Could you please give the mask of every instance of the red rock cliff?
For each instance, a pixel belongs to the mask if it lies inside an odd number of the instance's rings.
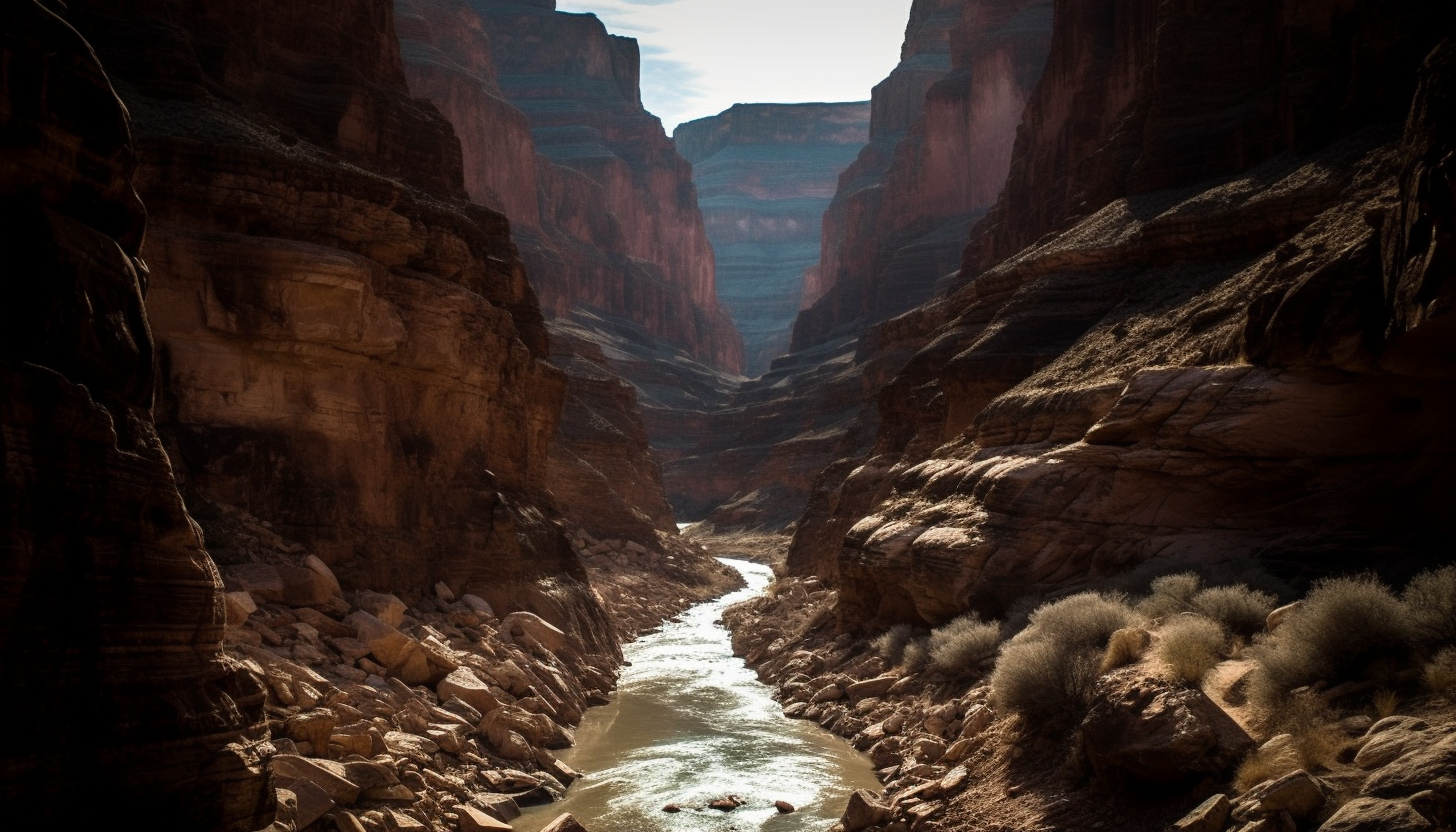
[[[895,621],[940,622],[970,607],[996,615],[1019,596],[1108,575],[1144,562],[1252,564],[1292,577],[1371,564],[1414,563],[1452,545],[1440,509],[1456,490],[1446,429],[1455,408],[1449,327],[1441,318],[1451,273],[1430,246],[1450,223],[1449,181],[1429,164],[1452,139],[1450,117],[1434,117],[1449,90],[1449,57],[1433,55],[1412,110],[1418,64],[1441,30],[1421,4],[1291,3],[1219,5],[1058,2],[1053,56],[1028,108],[1002,201],[973,234],[962,275],[945,296],[876,330],[876,342],[920,349],[880,397],[881,428],[871,457],[830,489],[795,543],[794,569],[839,573],[841,625],[868,632]]]
[[[658,120],[642,108],[638,86],[639,59],[635,40],[610,35],[595,16],[555,12],[553,3],[492,2],[488,0],[399,0],[410,80],[414,92],[436,103],[464,137],[466,181],[475,200],[500,205],[513,222],[532,281],[549,313],[563,316],[580,307],[627,319],[699,360],[733,371],[742,369],[742,342],[717,297],[713,258],[696,201],[689,164],[677,154]]]
[[[0,200],[5,218],[0,234],[11,261],[0,297],[0,451],[5,471],[0,500],[0,701],[16,718],[0,740],[0,792],[15,823],[61,828],[77,822],[76,787],[85,783],[86,800],[118,816],[145,817],[159,829],[252,830],[271,821],[273,804],[253,741],[264,737],[262,688],[221,654],[223,619],[219,576],[182,501],[152,419],[154,342],[143,303],[149,276],[140,255],[147,216],[132,186],[135,160],[126,113],[86,41],[42,3],[18,0],[0,7],[4,35],[0,45]]]
[[[143,252],[155,274],[148,304],[159,339],[163,380],[160,418],[190,498],[239,507],[321,556],[347,585],[399,591],[430,588],[438,579],[507,608],[554,608],[536,587],[543,578],[583,581],[584,573],[560,529],[546,485],[548,451],[564,395],[564,377],[548,365],[544,323],[501,214],[464,202],[457,142],[446,119],[407,92],[388,1],[350,0],[324,8],[270,1],[246,4],[259,25],[238,26],[231,12],[160,1],[117,8],[100,2],[86,6],[83,18],[127,83],[122,92],[136,119],[141,164],[137,181],[153,220]],[[578,604],[602,615],[584,590]]]
[[[806,281],[803,312],[795,325],[793,346],[798,349],[859,332],[866,326],[908,310],[928,297],[937,280],[955,270],[969,225],[994,203],[1010,166],[1012,146],[1022,109],[1044,66],[1051,35],[1051,0],[917,0],[912,9],[900,66],[874,90],[870,145],[841,177],[840,188],[825,217],[821,259]]]

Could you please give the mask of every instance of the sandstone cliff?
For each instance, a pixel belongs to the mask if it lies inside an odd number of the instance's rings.
[[[825,219],[820,262],[806,283],[803,312],[794,327],[793,347],[801,348],[860,332],[864,327],[906,311],[928,298],[937,280],[955,270],[968,227],[996,201],[1011,162],[1011,150],[1023,107],[1046,62],[1051,34],[1051,0],[917,0],[913,5],[900,65],[874,91],[870,144],[846,173]]]
[[[870,106],[867,102],[836,104],[738,104],[718,115],[678,126],[672,138],[679,152],[691,162],[708,236],[716,256],[719,293],[745,340],[747,376],[761,376],[774,358],[788,351],[790,331],[802,297],[804,272],[818,261],[823,215],[835,193],[836,180],[868,141]]]
[[[509,609],[551,606],[536,584],[563,576],[592,608],[583,570],[560,529],[547,487],[548,450],[564,398],[565,378],[550,366],[543,320],[501,214],[464,203],[458,143],[447,120],[408,94],[388,2],[349,0],[326,9],[265,1],[246,5],[259,24],[239,26],[233,13],[159,2],[115,8],[100,2],[73,9],[125,83],[121,91],[135,117],[140,160],[137,184],[153,219],[143,252],[154,272],[149,308],[158,335],[162,381],[159,418],[189,499],[244,509],[322,558],[348,587],[425,591],[440,581]]]
[[[957,267],[969,224],[992,203],[1007,169],[1021,105],[1035,83],[1051,39],[1050,2],[984,2],[980,0],[920,0],[913,5],[900,65],[874,90],[869,143],[842,176],[823,222],[820,262],[805,276],[804,309],[796,322],[792,353],[778,360],[763,378],[744,384],[692,453],[664,464],[668,488],[679,511],[693,517],[710,516],[719,527],[783,528],[801,516],[812,492],[833,491],[846,472],[830,465],[866,453],[878,424],[874,398],[916,348],[857,336],[870,324],[906,310],[929,295],[936,283]]]
[[[555,12],[553,3],[519,3],[490,0],[399,0],[411,91],[436,103],[463,137],[465,176],[473,200],[502,209],[511,220],[529,273],[547,311],[561,317],[583,308],[637,322],[652,335],[682,349],[700,361],[732,371],[742,369],[742,342],[716,295],[713,258],[694,195],[690,166],[676,152],[658,120],[642,108],[638,86],[639,57],[635,40],[610,35],[595,16]]]
[[[1426,161],[1451,137],[1429,100],[1418,100],[1402,140],[1398,124],[1409,110],[1418,64],[1441,31],[1419,4],[1279,4],[1255,25],[1243,7],[1197,11],[1176,5],[1058,3],[1053,59],[1027,110],[1007,186],[997,207],[973,234],[962,274],[943,297],[876,330],[876,340],[920,350],[880,397],[881,428],[871,457],[824,496],[814,523],[801,527],[791,561],[796,569],[839,574],[841,626],[869,631],[894,621],[939,622],[969,607],[997,614],[1018,597],[1111,574],[1155,558],[1164,564],[1254,561],[1291,575],[1420,558],[1451,547],[1438,510],[1454,488],[1446,432],[1452,413],[1449,332],[1439,313],[1447,276],[1430,248],[1449,219],[1448,184]],[[1232,56],[1228,72],[1207,73],[1210,56]],[[1445,62],[1434,57],[1426,72],[1440,79]]]
[[[0,495],[0,701],[12,719],[0,740],[0,789],[13,822],[57,827],[76,823],[78,788],[89,804],[121,817],[146,817],[156,829],[251,830],[271,821],[273,808],[255,741],[266,736],[260,685],[222,654],[221,584],[195,524],[187,514],[152,419],[154,341],[143,304],[149,281],[141,251],[147,216],[132,186],[136,163],[127,115],[86,41],[48,6],[27,0],[4,4],[0,88],[0,193],[5,219],[0,235],[11,260],[0,300],[0,449],[5,473]]]

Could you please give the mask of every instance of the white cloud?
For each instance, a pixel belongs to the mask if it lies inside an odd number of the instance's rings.
[[[649,110],[661,117],[669,132],[677,123],[715,114],[736,103],[866,100],[872,88],[895,66],[912,0],[558,0],[559,11],[596,13],[613,33],[638,38],[643,52],[643,100]]]

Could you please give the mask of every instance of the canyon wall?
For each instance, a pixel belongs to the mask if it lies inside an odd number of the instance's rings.
[[[998,204],[972,233],[960,277],[930,304],[880,326],[864,340],[916,354],[879,396],[880,428],[872,452],[824,491],[799,528],[790,568],[839,576],[841,627],[871,633],[892,622],[939,623],[969,608],[997,616],[1019,597],[1094,581],[1141,564],[1257,566],[1295,581],[1339,569],[1417,564],[1452,545],[1441,511],[1455,490],[1448,426],[1456,406],[1449,322],[1442,319],[1451,271],[1437,250],[1451,215],[1450,179],[1430,164],[1451,142],[1450,120],[1429,97],[1449,88],[1449,60],[1440,52],[1427,63],[1425,95],[1411,108],[1419,67],[1443,31],[1423,4],[1273,3],[1265,6],[1058,2],[1052,60],[1026,111],[1007,185]]]
[[[136,182],[152,219],[142,252],[153,272],[148,308],[158,337],[161,378],[158,419],[189,501],[206,519],[219,516],[214,505],[244,511],[321,558],[347,587],[426,592],[438,581],[507,609],[560,610],[542,582],[563,582],[587,617],[601,618],[547,488],[550,443],[566,396],[564,374],[550,366],[546,327],[502,214],[465,202],[460,151],[451,126],[432,106],[409,96],[388,1],[342,0],[325,8],[260,1],[228,12],[165,2],[116,4],[99,1],[71,7],[115,72],[135,123],[140,164]]]
[[[869,138],[869,102],[828,104],[738,104],[720,114],[680,125],[672,136],[677,149],[691,164],[709,240],[716,256],[718,292],[745,341],[746,375],[761,376],[774,358],[787,352],[792,324],[802,298],[804,273],[818,261],[823,217],[833,197],[839,175],[852,163]]]
[[[877,428],[876,393],[913,354],[915,344],[890,344],[858,336],[873,323],[913,307],[958,265],[970,223],[992,205],[1007,170],[1021,107],[1036,82],[1052,38],[1049,0],[1014,2],[975,0],[918,0],[913,4],[900,64],[873,92],[869,143],[842,176],[823,222],[820,262],[805,274],[804,308],[795,323],[791,354],[779,359],[763,377],[742,386],[690,453],[663,463],[669,492],[680,514],[708,518],[721,528],[781,529],[796,522],[813,494],[831,493],[843,474],[836,462],[866,454]]]
[[[678,155],[658,120],[642,108],[638,86],[639,58],[635,40],[610,35],[595,16],[555,12],[553,3],[522,3],[487,0],[399,0],[397,6],[411,91],[435,103],[462,135],[466,184],[474,201],[501,209],[509,217],[529,273],[547,311],[560,318],[581,309],[637,322],[648,332],[705,363],[735,372],[742,369],[742,342],[717,297],[713,258],[693,190],[690,165]]]
[[[78,789],[90,804],[122,817],[145,817],[155,829],[252,830],[267,824],[274,816],[256,741],[267,737],[260,683],[222,655],[223,617],[219,576],[183,503],[152,418],[154,341],[143,304],[149,280],[142,252],[147,215],[132,186],[136,161],[126,112],[87,42],[50,5],[21,0],[0,7],[4,36],[0,44],[0,199],[6,217],[0,235],[12,260],[0,298],[0,448],[5,474],[0,490],[0,703],[13,718],[0,740],[0,789],[12,818],[57,827],[76,822]]]
[[[1011,162],[1012,145],[1025,103],[1046,62],[1051,34],[1051,0],[915,0],[899,65],[874,91],[870,143],[843,177],[825,220],[820,263],[807,280],[802,313],[794,326],[793,347],[799,349],[860,332],[867,326],[906,311],[928,298],[937,280],[955,271],[968,229],[996,201]]]

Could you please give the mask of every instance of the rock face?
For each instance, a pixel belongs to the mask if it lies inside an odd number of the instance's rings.
[[[252,830],[272,820],[273,803],[252,741],[263,737],[261,688],[222,655],[223,603],[217,573],[183,504],[152,419],[154,345],[143,303],[149,277],[140,255],[147,216],[132,186],[136,162],[126,113],[86,41],[46,4],[24,0],[0,8],[4,31],[0,102],[0,196],[6,220],[0,235],[12,260],[0,300],[0,440],[5,476],[0,491],[0,663],[5,711],[18,715],[0,741],[0,792],[17,817],[60,826],[74,820],[77,786],[83,783],[87,798],[123,816],[153,814],[158,803],[168,806],[156,828]]]
[[[970,607],[994,614],[1022,594],[1112,573],[1149,559],[1198,562],[1263,557],[1271,568],[1325,569],[1422,555],[1450,545],[1435,508],[1454,488],[1443,427],[1452,416],[1450,329],[1440,320],[1450,272],[1432,246],[1450,224],[1449,180],[1431,165],[1451,140],[1449,115],[1435,116],[1449,87],[1446,51],[1431,57],[1412,110],[1418,60],[1430,52],[1438,28],[1417,5],[1275,4],[1256,27],[1237,9],[1190,11],[1179,6],[1059,3],[1053,59],[1028,108],[1003,200],[973,234],[961,277],[942,298],[877,330],[882,343],[923,346],[880,397],[882,426],[871,458],[824,500],[826,519],[800,528],[794,568],[839,570],[841,626],[870,631],[892,620],[940,622]],[[1209,55],[1234,55],[1228,75],[1188,69]],[[1045,186],[1069,194],[1044,203],[1026,196]],[[1244,62],[1258,60],[1264,83],[1245,77]]]
[[[639,58],[635,40],[610,35],[595,16],[555,12],[553,3],[497,2],[493,0],[398,0],[411,91],[436,103],[463,137],[465,180],[475,201],[501,208],[511,220],[529,273],[547,311],[561,317],[580,307],[636,322],[648,332],[708,364],[735,372],[743,367],[742,341],[717,299],[713,257],[694,196],[690,166],[676,152],[658,120],[642,108],[638,86]]]
[[[778,360],[763,377],[742,386],[690,453],[664,463],[667,486],[678,512],[690,517],[710,516],[718,526],[784,528],[805,510],[825,514],[839,482],[858,464],[836,462],[864,457],[878,426],[875,396],[919,346],[872,336],[857,342],[855,337],[870,324],[912,307],[958,264],[969,223],[993,202],[1006,170],[1021,105],[1035,83],[1051,39],[1049,2],[1002,3],[977,0],[916,0],[898,68],[874,90],[869,143],[842,177],[823,222],[820,262],[805,275],[804,309],[795,323],[794,353]],[[819,573],[834,569],[831,557]]]
[[[1051,34],[1051,0],[915,0],[899,65],[874,91],[870,143],[844,175],[825,220],[820,262],[806,280],[802,314],[794,326],[793,347],[799,349],[848,335],[907,310],[927,299],[937,280],[955,271],[969,226],[996,201],[1011,162],[1012,145],[1025,103],[1046,62]]]
[[[833,104],[738,104],[718,115],[680,125],[672,136],[677,149],[691,164],[708,235],[716,256],[718,291],[744,338],[747,376],[761,376],[774,358],[788,351],[791,327],[802,297],[804,272],[818,260],[823,217],[840,177],[869,139],[870,102]]]
[[[546,489],[549,445],[564,397],[565,378],[548,364],[547,331],[502,215],[464,202],[458,146],[448,121],[408,93],[387,1],[349,0],[324,9],[265,1],[247,5],[260,25],[241,25],[215,9],[178,10],[165,3],[85,6],[78,13],[127,84],[122,91],[136,120],[141,165],[136,181],[153,219],[142,255],[154,268],[149,307],[159,337],[163,388],[159,417],[190,500],[239,507],[317,554],[347,587],[427,591],[442,580],[455,593],[474,592],[502,610],[554,606],[534,588],[541,577],[565,578],[593,606]],[[400,169],[408,181],[381,175]]]

